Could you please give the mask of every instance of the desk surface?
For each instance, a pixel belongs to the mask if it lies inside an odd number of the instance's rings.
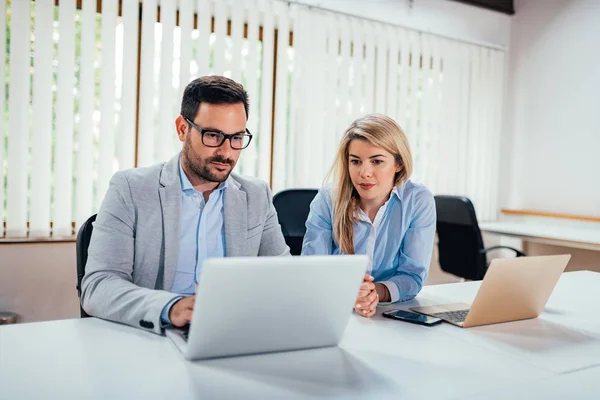
[[[483,222],[479,224],[481,231],[519,237],[547,243],[594,250],[600,250],[600,224],[588,222],[580,222],[558,221],[550,219],[543,221],[540,218],[531,220],[514,220]]]
[[[563,274],[545,312],[539,319],[463,330],[447,324],[427,327],[384,319],[379,315],[371,319],[352,316],[340,347],[221,359],[191,363],[186,361],[167,338],[124,326],[95,319],[53,321],[0,327],[0,399],[25,398],[216,398],[302,398],[313,397],[336,398],[453,398],[479,394],[486,395],[497,386],[526,387],[531,382],[549,382],[564,373],[579,374],[576,370],[594,367],[600,359],[600,323],[595,321],[600,299],[592,290],[600,286],[600,274],[584,271]],[[433,304],[450,301],[471,301],[479,287],[479,282],[426,286],[416,300],[401,306],[405,308],[419,304]],[[596,392],[582,393],[595,398]],[[588,387],[596,383],[590,378]],[[587,374],[581,380],[588,382]],[[590,295],[584,300],[581,294]]]

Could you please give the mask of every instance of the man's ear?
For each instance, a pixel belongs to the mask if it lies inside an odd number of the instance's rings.
[[[176,130],[178,137],[181,142],[185,142],[187,133],[189,132],[189,125],[188,123],[183,116],[179,115],[176,119],[175,122]]]

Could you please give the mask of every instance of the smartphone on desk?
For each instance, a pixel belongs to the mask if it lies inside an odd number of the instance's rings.
[[[409,311],[401,310],[389,310],[382,313],[383,317],[399,320],[422,325],[429,326],[435,325],[442,322],[441,319]]]

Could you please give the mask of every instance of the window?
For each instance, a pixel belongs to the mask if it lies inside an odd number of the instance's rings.
[[[98,209],[114,171],[168,160],[181,146],[173,129],[173,121],[178,114],[183,87],[193,78],[207,74],[221,74],[241,82],[250,94],[251,108],[248,125],[255,138],[241,156],[236,172],[270,181],[274,191],[292,187],[320,187],[333,159],[342,134],[353,120],[369,112],[386,113],[398,121],[408,135],[415,160],[414,180],[422,181],[435,192],[463,194],[472,198],[483,220],[496,212],[495,179],[498,168],[497,146],[499,140],[504,54],[496,50],[460,43],[432,35],[276,0],[246,0],[242,3],[223,0],[130,0],[42,0],[28,1],[0,0],[6,4],[6,19],[0,20],[0,71],[6,82],[0,86],[0,106],[4,111],[0,132],[0,211],[5,230],[0,236],[21,237],[67,236]]]

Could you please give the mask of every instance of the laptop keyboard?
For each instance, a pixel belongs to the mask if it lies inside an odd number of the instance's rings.
[[[460,310],[444,312],[436,313],[431,314],[431,315],[446,321],[450,322],[459,323],[464,322],[469,311],[469,309],[464,309],[466,310]]]

